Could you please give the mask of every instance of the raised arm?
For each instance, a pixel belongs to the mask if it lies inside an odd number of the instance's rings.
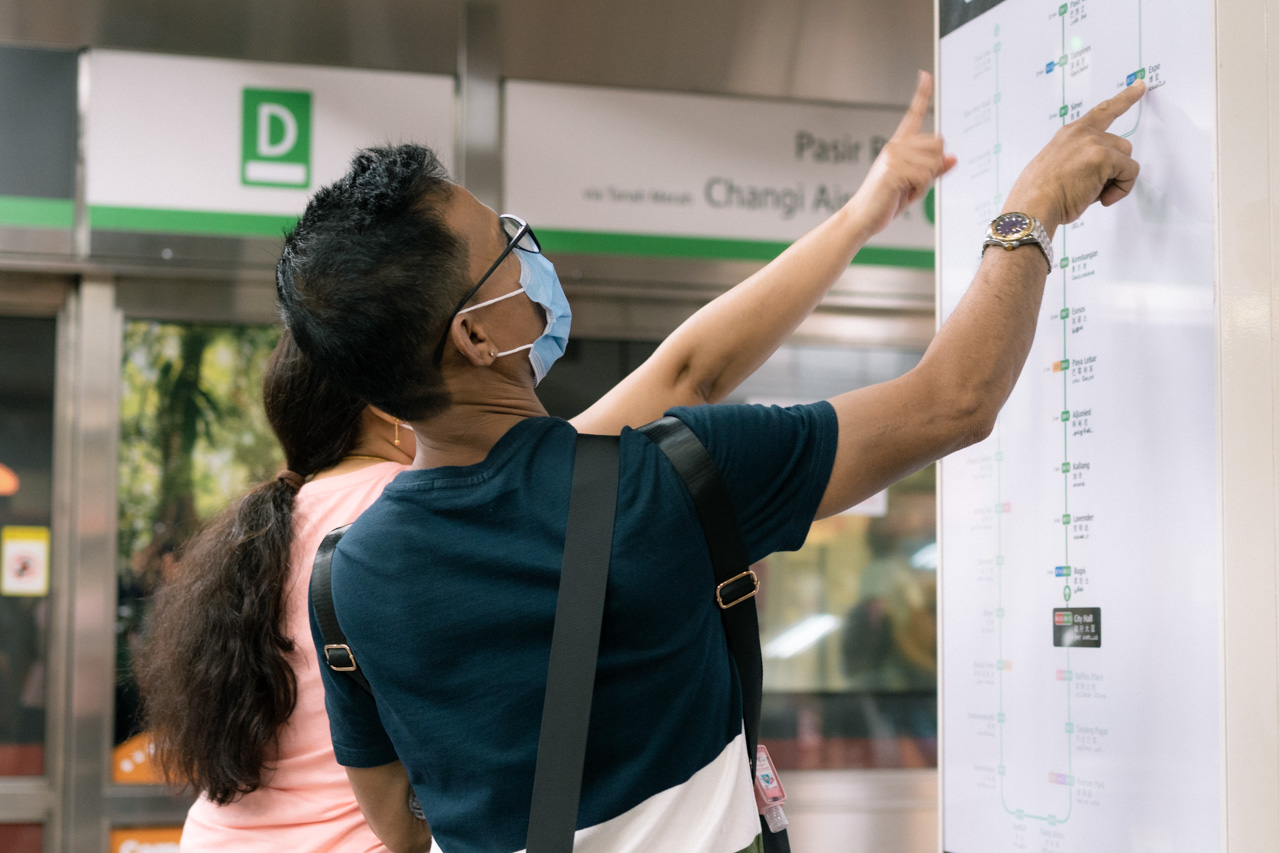
[[[862,186],[843,208],[805,235],[757,273],[703,307],[672,333],[646,362],[572,422],[583,433],[615,434],[624,426],[636,426],[659,417],[670,406],[719,402],[757,369],[815,308],[869,238],[883,230],[897,215],[926,192],[932,181],[955,163],[944,155],[941,138],[920,132],[932,90],[932,77],[922,71],[914,98],[899,127],[876,160]]]
[[[989,435],[998,414],[1012,390],[1031,348],[1048,268],[1042,253],[1032,245],[1013,251],[987,250],[973,283],[916,368],[899,379],[843,394],[832,399],[839,421],[839,436],[834,467],[818,516],[827,516],[853,505],[924,465]],[[1107,132],[1107,128],[1144,94],[1144,83],[1137,83],[1060,130],[1022,173],[1008,197],[1004,210],[1028,213],[1038,218],[1051,236],[1059,225],[1075,221],[1095,200],[1109,206],[1129,193],[1140,170],[1128,141]]]

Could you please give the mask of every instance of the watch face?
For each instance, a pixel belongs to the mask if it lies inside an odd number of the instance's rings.
[[[1009,213],[999,217],[992,223],[992,231],[998,237],[1005,239],[1014,239],[1027,235],[1033,226],[1029,217],[1019,213]]]

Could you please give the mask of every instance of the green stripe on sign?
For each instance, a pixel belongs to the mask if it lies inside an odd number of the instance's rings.
[[[789,242],[656,235],[628,234],[537,229],[536,234],[545,251],[584,254],[756,261],[771,261],[789,246]],[[854,259],[853,264],[860,264],[928,269],[934,269],[934,251],[924,249],[864,247]]]
[[[91,229],[100,230],[181,234],[279,238],[297,222],[297,216],[135,208],[92,205],[88,211]]]
[[[67,199],[41,198],[14,196],[0,196],[0,225],[58,229],[70,229],[74,227],[75,212],[74,201]]]

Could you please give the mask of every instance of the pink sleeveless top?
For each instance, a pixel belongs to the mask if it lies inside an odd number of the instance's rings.
[[[186,853],[235,850],[239,853],[327,853],[331,851],[387,851],[365,822],[343,768],[335,760],[324,701],[324,692],[309,623],[309,582],[312,562],[321,540],[331,529],[353,522],[404,467],[394,463],[379,463],[360,470],[304,484],[295,502],[290,586],[287,595],[286,628],[295,645],[291,660],[297,680],[297,704],[280,735],[279,755],[273,770],[264,773],[264,786],[224,807],[200,797],[189,810],[179,848]]]

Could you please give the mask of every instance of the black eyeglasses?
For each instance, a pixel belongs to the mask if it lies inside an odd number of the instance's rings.
[[[536,236],[527,222],[514,215],[504,214],[499,216],[499,222],[507,238],[507,244],[503,251],[478,281],[456,305],[443,328],[440,339],[433,353],[433,362],[439,365],[452,321],[483,285],[491,275],[503,262],[513,249],[519,249],[528,253],[540,254],[542,250]]]

